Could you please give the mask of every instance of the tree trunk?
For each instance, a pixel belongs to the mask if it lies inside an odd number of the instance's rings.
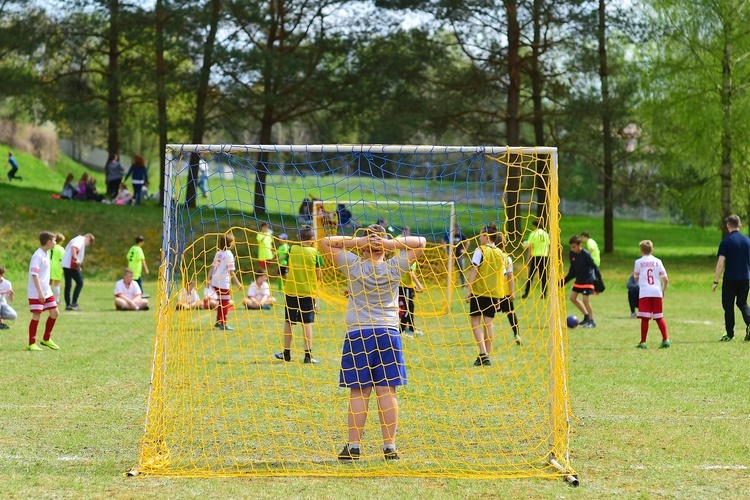
[[[728,235],[728,231],[724,222],[727,216],[732,215],[732,202],[731,193],[733,169],[733,139],[731,119],[732,109],[732,100],[733,84],[732,80],[733,72],[733,64],[732,59],[733,55],[732,44],[725,42],[723,57],[721,100],[723,113],[721,159],[721,198],[722,220],[720,224],[724,236]]]
[[[120,125],[120,97],[119,74],[119,56],[120,52],[119,47],[119,0],[109,0],[109,12],[110,20],[108,42],[107,103],[108,127],[107,148],[110,155],[115,154],[119,155],[120,143],[119,131]]]
[[[268,154],[267,152],[260,152],[258,162],[256,169],[256,175],[254,189],[254,197],[253,206],[254,214],[256,218],[266,215],[265,193],[265,189],[268,170],[266,162]],[[262,121],[261,120],[260,144],[265,145],[271,143],[271,139],[273,123],[273,109],[270,104],[266,104]]]
[[[606,0],[599,0],[598,46],[599,50],[599,70],[601,89],[602,136],[604,161],[604,253],[612,253],[614,249],[613,213],[614,206],[613,185],[613,161],[611,125],[611,107],[609,91],[606,26]]]
[[[164,30],[166,19],[166,13],[164,7],[164,0],[157,0],[155,11],[155,46],[156,68],[157,113],[157,130],[159,145],[159,196],[160,204],[164,204],[165,200],[164,191],[165,163],[165,159],[164,155],[167,141],[167,132],[168,126],[167,117],[165,84],[166,74],[166,69],[164,59]]]
[[[507,13],[508,25],[508,82],[506,129],[508,146],[520,146],[520,121],[519,117],[521,81],[520,48],[520,29],[517,16],[517,0],[506,0],[505,4]],[[506,233],[511,241],[517,241],[521,235],[518,226],[518,212],[521,172],[518,155],[509,155],[509,166],[507,170],[506,189]]]
[[[546,142],[544,131],[543,96],[544,77],[540,65],[542,41],[541,33],[542,25],[542,0],[534,0],[532,9],[533,25],[533,40],[531,62],[531,74],[533,113],[533,124],[536,146],[544,146]],[[536,160],[536,172],[534,178],[534,193],[536,197],[536,215],[542,222],[541,227],[547,227],[548,209],[547,203],[549,183],[549,172],[548,168],[549,156]]]
[[[209,21],[209,31],[204,46],[203,62],[200,72],[196,95],[196,111],[192,139],[193,144],[202,144],[206,125],[206,108],[211,70],[214,63],[213,56],[221,9],[221,0],[211,0],[211,13]],[[191,154],[191,163],[188,176],[188,183],[186,189],[186,202],[188,207],[195,208],[196,204],[196,184],[199,177],[198,169],[199,163],[197,154]]]

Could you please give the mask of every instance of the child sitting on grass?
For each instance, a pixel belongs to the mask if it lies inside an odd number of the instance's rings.
[[[276,300],[271,294],[268,282],[268,276],[266,272],[261,270],[256,274],[256,278],[251,284],[248,289],[247,296],[243,301],[243,303],[247,309],[259,310],[257,309],[269,310]]]

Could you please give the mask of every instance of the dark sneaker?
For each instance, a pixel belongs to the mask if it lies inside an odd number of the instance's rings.
[[[671,343],[669,339],[665,340],[661,343],[660,349],[666,348],[670,348],[671,347]]]
[[[482,364],[482,359],[480,355],[479,358],[478,356],[473,364],[473,366],[481,366]]]
[[[338,460],[343,461],[350,461],[359,460],[360,456],[360,449],[358,448],[351,449],[347,443],[338,455]]]
[[[305,356],[303,363],[306,364],[317,364],[318,362],[319,361],[310,356]]]
[[[482,366],[491,366],[491,362],[489,356],[486,356],[482,358]]]
[[[70,306],[72,308],[69,310],[78,311],[82,311],[82,310],[78,304],[74,304]]]
[[[725,335],[720,338],[720,342],[725,342],[732,341],[734,338],[734,336]]]
[[[397,451],[394,447],[387,447],[383,449],[384,458],[386,461],[393,460],[399,460],[400,458]]]
[[[0,324],[0,329],[5,330],[5,329],[9,329],[9,326],[3,322],[1,323]]]
[[[278,352],[274,354],[274,357],[279,360],[284,360],[282,361],[290,362],[291,360],[291,358],[287,359],[284,358],[283,352]]]
[[[641,349],[647,349],[648,347],[646,343],[639,343],[636,347],[636,348]]]
[[[581,323],[579,326],[583,328],[595,328],[596,326],[596,324],[594,320],[590,320],[587,322]]]

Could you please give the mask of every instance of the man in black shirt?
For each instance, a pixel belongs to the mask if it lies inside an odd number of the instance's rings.
[[[596,326],[594,319],[593,309],[589,300],[589,296],[595,293],[594,283],[599,272],[591,256],[586,250],[582,248],[582,243],[579,235],[575,235],[570,238],[569,243],[571,250],[569,255],[570,263],[570,269],[563,281],[563,285],[575,278],[575,280],[570,297],[571,302],[584,314],[584,319],[579,325],[584,328],[595,328]],[[582,295],[582,303],[578,298],[579,294]]]
[[[735,301],[742,314],[746,327],[745,341],[750,341],[750,307],[747,302],[748,292],[750,288],[750,238],[740,233],[741,222],[738,215],[730,215],[726,220],[726,225],[730,234],[721,241],[718,252],[718,257],[712,291],[716,290],[722,271],[724,271],[722,290],[722,304],[725,315],[725,325],[726,333],[719,341],[731,341],[734,337],[735,318],[734,307]]]

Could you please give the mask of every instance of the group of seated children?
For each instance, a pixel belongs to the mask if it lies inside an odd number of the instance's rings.
[[[215,289],[209,285],[204,288],[203,300],[200,299],[198,292],[195,287],[195,280],[190,280],[185,287],[179,292],[176,307],[177,310],[192,310],[196,309],[215,310],[219,304],[219,298]],[[247,296],[243,301],[243,305],[248,309],[256,310],[260,309],[269,310],[277,300],[272,296],[268,282],[268,274],[264,271],[259,271],[248,289]]]
[[[125,205],[130,205],[134,203],[134,194],[129,191],[125,183],[121,183],[116,196],[110,200],[107,196],[98,192],[96,186],[96,179],[87,173],[83,174],[77,183],[75,183],[73,174],[69,173],[66,178],[60,196],[60,198],[81,201],[94,201],[108,204]],[[147,184],[143,184],[141,198],[146,199],[150,198],[148,193]]]

